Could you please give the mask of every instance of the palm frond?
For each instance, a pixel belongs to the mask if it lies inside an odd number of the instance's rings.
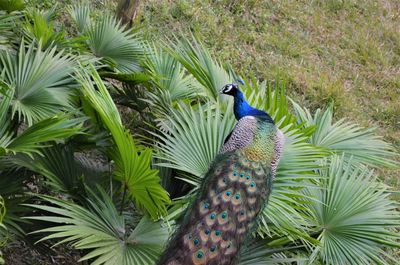
[[[202,95],[202,90],[201,86],[193,76],[187,73],[178,60],[168,52],[161,48],[154,47],[152,52],[148,57],[145,64],[146,68],[146,72],[151,79],[154,86],[154,88],[146,91],[146,98],[141,99],[148,103],[155,118],[158,127],[165,131],[172,125],[169,121],[169,117],[172,113],[172,110],[177,108],[177,105],[182,102],[188,102],[192,100],[196,97]]]
[[[146,67],[148,72],[152,77],[153,82],[155,83],[158,89],[162,90],[166,90],[170,92],[170,96],[172,101],[176,101],[182,99],[190,98],[195,95],[199,94],[199,85],[194,77],[186,74],[182,66],[177,59],[167,52],[160,48],[155,48],[154,46],[152,54],[149,55],[146,63]]]
[[[84,33],[87,28],[90,27],[91,23],[90,12],[90,7],[89,3],[83,1],[68,7],[68,11],[70,15],[74,21],[77,27],[78,32],[83,33]]]
[[[81,118],[70,119],[70,115],[60,114],[60,115],[47,119],[41,121],[27,128],[26,130],[16,137],[11,139],[7,143],[2,142],[0,146],[0,156],[9,153],[15,154],[20,153],[31,155],[34,153],[40,154],[40,149],[47,146],[49,141],[63,141],[67,138],[78,133],[80,131],[81,123],[85,120]]]
[[[389,199],[389,195],[375,180],[368,168],[357,165],[352,160],[348,161],[342,156],[333,156],[328,169],[322,170],[323,184],[321,189],[305,189],[306,194],[317,199],[317,203],[305,205],[310,209],[309,221],[318,233],[321,246],[314,248],[314,255],[319,255],[325,264],[387,264],[382,257],[386,255],[390,260],[390,255],[384,252],[383,247],[388,246],[400,247],[399,241],[400,235],[391,230],[400,226],[400,216],[396,209],[399,205]]]
[[[37,233],[50,233],[40,241],[51,239],[63,239],[56,244],[69,243],[75,248],[89,251],[80,261],[93,259],[92,265],[97,265],[101,264],[110,265],[116,264],[127,265],[135,264],[152,265],[162,250],[163,245],[168,237],[168,230],[159,222],[153,222],[144,216],[132,231],[126,227],[124,216],[119,214],[111,199],[103,190],[99,189],[99,195],[92,194],[88,199],[89,208],[84,208],[72,202],[65,201],[47,196],[41,196],[42,199],[52,204],[52,206],[32,204],[28,205],[29,206],[49,213],[51,215],[27,217],[32,220],[38,220],[50,222],[55,224],[55,226],[34,232]]]
[[[46,178],[46,184],[50,186],[52,190],[70,195],[75,199],[80,199],[86,195],[84,185],[95,182],[99,184],[102,174],[105,170],[87,162],[85,162],[74,155],[74,150],[71,145],[64,145],[58,144],[41,151],[41,155],[35,154],[33,157],[22,155],[10,158],[11,162],[19,166],[30,169],[32,171],[42,175]]]
[[[234,126],[235,121],[233,115],[222,115],[218,107],[214,110],[209,107],[206,109],[200,106],[188,107],[181,106],[176,110],[174,110],[170,120],[172,126],[168,128],[168,132],[161,132],[157,135],[159,139],[158,145],[162,153],[159,158],[167,163],[159,163],[163,166],[177,169],[194,175],[195,182],[200,183],[210,164],[216,156],[226,137],[230,133]]]
[[[145,208],[152,218],[158,218],[166,213],[165,203],[169,203],[169,198],[166,192],[160,184],[160,179],[157,174],[157,170],[151,169],[151,163],[152,151],[150,148],[138,147],[135,144],[131,134],[123,126],[118,111],[111,98],[104,84],[96,71],[92,67],[91,74],[98,89],[97,92],[90,78],[87,73],[84,75],[78,74],[79,81],[83,88],[83,92],[85,96],[101,118],[104,124],[110,132],[115,143],[115,147],[111,152],[112,157],[115,161],[116,169],[114,173],[116,178],[124,183],[128,189],[131,196],[138,207]]]
[[[129,73],[141,71],[140,61],[144,58],[147,52],[145,43],[139,36],[128,31],[111,15],[105,15],[105,16],[92,23],[84,34],[88,37],[87,43],[93,54],[97,57],[102,59],[101,61],[114,71],[121,73]]]
[[[246,244],[240,253],[240,257],[239,265],[253,265],[276,264],[274,265],[283,264],[292,264],[295,262],[299,262],[308,260],[300,257],[288,257],[284,252],[290,252],[303,246],[301,245],[297,246],[293,246],[275,247],[268,246],[268,241],[264,239],[254,239]]]
[[[13,40],[17,39],[13,31],[16,27],[16,24],[21,15],[16,13],[8,14],[3,13],[5,12],[0,11],[0,50],[7,50],[11,49]]]
[[[316,129],[309,141],[315,145],[327,148],[340,155],[344,153],[353,157],[353,161],[357,161],[375,167],[382,166],[392,168],[398,167],[399,163],[395,159],[398,155],[390,144],[386,142],[379,136],[375,135],[375,128],[365,129],[358,126],[358,125],[349,123],[342,119],[334,123],[333,120],[333,113],[331,107],[324,111],[318,109],[313,117],[307,109],[303,109],[297,104],[293,102],[294,107],[299,120],[307,125],[315,126]]]
[[[48,20],[45,15],[38,11],[32,8],[31,12],[26,13],[30,15],[28,15],[24,24],[22,25],[24,29],[25,38],[31,42],[41,42],[41,49],[45,49],[56,46],[59,48],[65,46],[66,40],[63,31],[58,32],[54,31],[53,22]]]
[[[192,40],[193,44],[188,40],[182,40],[176,44],[172,44],[170,51],[194,78],[203,86],[204,91],[209,98],[215,101],[219,100],[219,91],[225,84],[233,82],[234,78],[234,75],[232,70],[224,68],[219,62],[215,61],[205,47],[193,38]]]
[[[4,200],[2,196],[0,194],[0,225],[2,224],[4,217],[6,213],[6,209]]]
[[[23,41],[17,55],[15,55],[8,51],[0,53],[0,73],[1,78],[8,88],[14,90],[12,104],[12,115],[18,114],[19,120],[23,119],[30,125],[43,119],[53,116],[61,110],[69,109],[71,105],[70,97],[73,92],[71,88],[73,81],[70,75],[73,73],[73,64],[71,59],[67,56],[63,56],[62,52],[56,52],[55,48],[43,51],[40,48],[36,49],[33,43],[26,49]]]

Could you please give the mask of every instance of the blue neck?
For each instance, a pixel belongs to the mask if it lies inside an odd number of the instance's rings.
[[[234,114],[237,120],[238,120],[245,116],[258,116],[266,118],[268,120],[273,123],[273,121],[271,117],[265,112],[254,108],[249,105],[245,99],[243,93],[239,90],[237,90],[234,96]]]

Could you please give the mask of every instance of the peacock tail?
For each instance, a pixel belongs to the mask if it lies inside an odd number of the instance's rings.
[[[159,263],[161,265],[231,265],[237,263],[239,252],[256,223],[257,217],[265,205],[271,192],[273,179],[283,143],[283,135],[274,124],[261,117],[246,116],[240,119],[229,137],[214,160],[207,173],[205,179],[197,196],[188,211],[181,225],[167,247]]]

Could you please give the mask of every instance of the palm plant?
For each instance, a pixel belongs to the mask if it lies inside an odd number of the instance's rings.
[[[65,46],[66,40],[63,31],[57,32],[54,29],[53,22],[47,18],[46,14],[44,14],[34,9],[26,15],[26,22],[22,25],[25,27],[23,32],[26,38],[32,42],[36,40],[40,42],[42,49],[46,49],[50,47],[58,46],[58,48]]]
[[[154,85],[154,89],[147,92],[147,98],[143,100],[150,104],[150,106],[155,116],[159,122],[159,126],[163,126],[163,123],[167,122],[168,118],[171,114],[171,106],[176,106],[177,103],[184,100],[189,101],[202,94],[198,91],[202,91],[201,86],[193,76],[187,74],[179,61],[172,55],[169,52],[162,48],[152,47],[152,53],[147,56],[147,60],[145,62],[145,70]]]
[[[203,86],[204,91],[209,98],[210,99],[215,101],[219,98],[218,94],[222,86],[235,80],[235,75],[229,67],[223,67],[220,62],[215,61],[205,47],[194,38],[192,38],[193,44],[188,40],[183,40],[171,45],[170,51],[186,69]]]
[[[313,227],[314,233],[320,242],[320,246],[315,247],[311,256],[320,256],[324,264],[391,264],[396,261],[383,250],[383,246],[400,247],[399,241],[400,235],[391,229],[400,225],[400,215],[396,210],[399,205],[389,199],[390,194],[383,186],[376,182],[371,171],[352,160],[347,162],[344,156],[335,156],[330,159],[329,168],[320,171],[323,178],[321,189],[305,189],[304,192],[316,199],[317,203],[306,205],[310,210],[308,214],[308,220]],[[382,257],[388,258],[389,263],[385,261]]]
[[[20,16],[20,14],[12,13],[14,14],[4,14],[1,10],[0,12],[0,50],[6,50],[11,48],[12,47],[12,43],[15,38],[15,36],[13,32],[14,27],[15,29],[16,22]]]
[[[86,29],[90,26],[91,22],[90,13],[90,7],[88,3],[82,2],[78,3],[68,7],[69,15],[70,13],[71,18],[75,21],[77,29],[79,33],[84,33]]]
[[[84,34],[87,38],[87,43],[91,51],[95,57],[100,58],[102,63],[108,66],[111,70],[113,72],[124,74],[128,74],[141,71],[140,61],[143,60],[147,52],[145,43],[142,40],[138,35],[128,31],[111,15],[105,15],[104,17],[93,22],[89,25]]]
[[[392,146],[386,142],[381,139],[383,138],[374,134],[376,128],[364,129],[354,124],[347,122],[343,119],[333,123],[333,112],[331,107],[323,111],[320,109],[316,110],[315,114],[311,115],[307,109],[301,108],[298,104],[293,103],[297,115],[300,121],[308,125],[312,125],[317,128],[309,140],[312,143],[319,146],[328,148],[338,154],[346,153],[347,157],[353,156],[353,161],[358,161],[364,164],[375,167],[384,166],[382,167],[396,168],[399,164],[395,161],[395,157],[398,156]]]
[[[90,251],[79,260],[81,261],[93,259],[92,265],[101,264],[109,265],[116,264],[126,265],[133,264],[137,264],[150,265],[154,263],[161,251],[162,247],[168,236],[168,229],[160,223],[155,223],[146,217],[144,217],[138,222],[132,230],[128,225],[127,220],[122,213],[118,212],[110,196],[104,190],[99,189],[97,195],[92,191],[87,199],[88,207],[86,208],[73,203],[46,196],[40,197],[46,201],[52,203],[53,206],[30,204],[29,206],[46,212],[53,215],[34,217],[28,217],[32,220],[44,220],[56,224],[56,226],[38,231],[51,234],[41,240],[64,238],[57,244],[70,242],[77,249],[86,250]]]
[[[110,154],[116,165],[115,178],[121,181],[138,207],[143,208],[150,214],[152,218],[158,218],[166,213],[165,203],[170,202],[167,194],[160,184],[160,180],[156,170],[150,168],[152,149],[136,145],[130,133],[123,126],[117,109],[113,102],[111,97],[96,70],[93,67],[90,72],[99,91],[97,92],[94,87],[90,76],[85,72],[82,74],[78,73],[79,81],[82,86],[84,95],[99,115],[106,128],[110,131],[116,147],[110,150]]]
[[[71,109],[72,106],[71,97],[74,92],[72,88],[74,81],[71,76],[73,72],[73,63],[72,59],[69,55],[65,55],[61,52],[57,52],[55,48],[49,49],[43,51],[32,43],[27,50],[22,40],[18,54],[14,54],[8,51],[0,53],[0,74],[3,85],[10,91],[8,95],[12,98],[11,104],[12,110],[12,118],[17,115],[19,120],[24,120],[30,125],[43,119],[51,117],[63,110]]]

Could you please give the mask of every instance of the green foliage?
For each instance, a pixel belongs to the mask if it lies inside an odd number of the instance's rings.
[[[179,61],[198,81],[203,87],[205,92],[210,99],[217,101],[219,97],[218,94],[221,88],[226,84],[234,81],[234,76],[231,71],[226,70],[219,62],[215,61],[204,46],[193,38],[193,44],[188,40],[182,40],[171,47],[171,52]]]
[[[12,42],[15,37],[15,36],[12,31],[15,27],[16,23],[16,21],[20,16],[19,14],[15,14],[15,13],[11,14],[7,14],[7,15],[0,12],[0,50],[6,50],[11,48]]]
[[[0,156],[9,153],[24,153],[29,155],[33,153],[40,154],[40,149],[46,146],[49,141],[60,141],[73,135],[80,131],[80,124],[84,121],[81,119],[72,119],[67,115],[61,115],[43,120],[31,126],[18,136],[12,139],[10,138],[0,144]]]
[[[389,199],[389,194],[374,178],[371,171],[364,167],[354,164],[351,160],[347,162],[343,157],[333,156],[328,169],[321,171],[323,181],[320,189],[305,189],[306,193],[316,199],[317,203],[307,205],[310,209],[309,222],[318,232],[318,238],[322,244],[314,249],[313,255],[320,255],[325,264],[393,264],[384,262],[381,256],[385,256],[396,262],[381,248],[385,246],[400,247],[399,241],[400,235],[392,229],[400,225],[400,215],[396,210],[399,205]]]
[[[78,32],[82,33],[89,27],[91,23],[90,14],[90,7],[88,3],[80,2],[80,3],[69,6],[68,10],[70,15],[76,24],[76,25]]]
[[[169,163],[161,163],[160,165],[177,169],[193,175],[193,179],[187,180],[191,182],[194,180],[197,186],[201,182],[202,178],[207,171],[210,164],[216,156],[226,137],[234,127],[234,117],[231,115],[223,115],[218,107],[215,111],[210,107],[206,108],[201,106],[187,107],[182,106],[176,110],[172,111],[172,115],[169,119],[172,127],[168,127],[166,132],[161,132],[157,136],[161,140],[157,142],[162,153],[161,158]]]
[[[46,184],[54,191],[56,191],[72,197],[77,200],[81,200],[86,196],[85,185],[90,185],[93,183],[100,183],[105,170],[100,168],[90,161],[82,157],[75,156],[73,146],[59,144],[46,148],[41,151],[41,154],[36,154],[33,156],[21,156],[13,157],[12,161],[19,166],[25,167],[33,171],[46,177]]]
[[[62,31],[57,33],[54,29],[52,21],[47,19],[46,15],[38,11],[34,10],[33,11],[26,20],[24,25],[25,29],[24,31],[26,38],[32,42],[36,40],[41,43],[41,49],[45,49],[56,45],[59,47],[63,45],[65,41],[64,33]]]
[[[54,223],[54,227],[46,228],[37,232],[51,233],[41,240],[54,239],[64,239],[57,244],[70,242],[77,249],[88,250],[90,251],[79,260],[81,261],[93,259],[91,265],[102,264],[108,265],[117,264],[125,265],[136,264],[150,265],[154,263],[161,251],[162,247],[168,236],[167,229],[159,223],[155,223],[144,216],[132,231],[129,227],[127,227],[126,219],[117,210],[110,196],[100,188],[97,195],[93,193],[87,198],[88,208],[82,207],[74,203],[46,196],[40,196],[44,200],[51,203],[54,206],[40,205],[29,205],[29,206],[46,212],[50,215],[35,217],[29,217],[29,219],[46,221]]]
[[[315,126],[316,130],[313,134],[309,141],[313,144],[330,149],[338,154],[344,154],[354,157],[355,160],[368,165],[376,167],[388,167],[395,168],[399,166],[399,164],[395,159],[398,155],[390,144],[382,140],[382,138],[374,134],[375,128],[364,129],[354,124],[349,123],[342,119],[334,123],[332,108],[329,108],[323,112],[319,108],[315,113],[313,117],[308,110],[301,108],[298,104],[294,103],[296,113],[300,120],[309,126]]]
[[[187,74],[181,64],[173,55],[161,48],[154,47],[152,53],[148,56],[145,64],[146,66],[146,72],[153,82],[155,86],[154,90],[147,92],[149,99],[145,100],[150,104],[152,111],[160,122],[159,126],[164,126],[163,123],[167,122],[168,118],[171,114],[171,106],[176,106],[177,102],[185,100],[191,100],[197,95],[199,95],[201,90],[201,86],[193,76]]]
[[[97,57],[113,71],[120,73],[126,73],[137,72],[141,70],[140,62],[144,57],[147,52],[144,43],[138,35],[128,31],[111,15],[106,15],[99,19],[98,19],[89,25],[85,33],[87,37],[87,43],[92,53]]]
[[[12,91],[12,98],[11,105],[13,118],[17,113],[19,121],[23,118],[30,125],[40,120],[53,116],[60,111],[71,108],[71,96],[73,92],[71,86],[73,82],[71,75],[73,72],[73,63],[70,55],[65,55],[61,52],[57,52],[55,48],[49,49],[42,51],[32,43],[27,50],[22,40],[18,53],[14,54],[8,51],[0,52],[0,72],[1,80],[8,90]]]
[[[0,224],[1,226],[4,217],[6,213],[6,209],[3,197],[0,196]]]
[[[6,10],[4,11],[11,12],[16,11],[24,9],[25,5],[23,0],[0,0],[0,10]]]
[[[168,196],[165,190],[161,187],[159,178],[157,175],[157,170],[151,169],[150,165],[151,161],[152,151],[150,148],[138,147],[135,144],[131,134],[123,126],[117,109],[112,100],[112,99],[97,72],[93,68],[90,73],[99,91],[96,91],[90,77],[87,73],[83,72],[83,74],[78,73],[79,80],[83,89],[83,93],[92,106],[100,116],[104,125],[110,132],[116,146],[111,151],[111,156],[115,162],[116,167],[115,174],[116,179],[120,180],[128,188],[130,195],[139,207],[146,209],[152,218],[158,218],[166,213],[165,203],[169,202]]]

